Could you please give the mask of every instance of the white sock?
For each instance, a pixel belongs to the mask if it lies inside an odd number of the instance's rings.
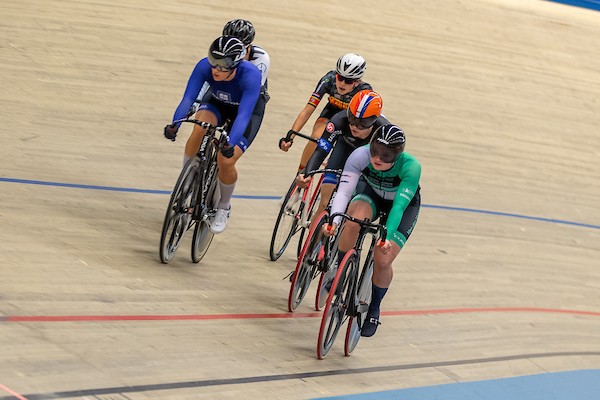
[[[225,184],[219,179],[220,192],[221,196],[218,206],[218,208],[225,209],[230,209],[231,205],[231,198],[235,188],[236,183],[229,184]]]

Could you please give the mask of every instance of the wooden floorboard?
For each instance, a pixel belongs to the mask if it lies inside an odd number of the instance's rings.
[[[0,116],[0,398],[150,399],[301,399],[600,367],[600,135],[599,13],[545,1],[502,0],[427,2],[397,1],[292,2],[227,0],[219,3],[172,1],[66,1],[6,0],[0,12]],[[294,266],[295,239],[279,262],[268,261],[268,247],[280,197],[289,186],[303,147],[298,140],[288,155],[277,150],[277,141],[288,130],[320,78],[343,53],[352,51],[363,55],[369,64],[365,78],[384,98],[384,114],[407,131],[407,150],[421,161],[423,206],[415,232],[395,264],[395,280],[383,304],[383,324],[375,337],[362,340],[351,357],[343,357],[343,337],[324,361],[315,359],[319,319],[306,299],[292,319],[287,314],[288,274]],[[163,139],[162,128],[171,119],[192,69],[228,19],[249,18],[257,29],[256,41],[272,56],[268,87],[272,96],[259,137],[239,163],[239,180],[235,197],[230,225],[215,241],[199,266],[189,262],[189,237],[168,267],[158,260],[158,243],[168,195],[179,173],[187,131],[174,143]]]

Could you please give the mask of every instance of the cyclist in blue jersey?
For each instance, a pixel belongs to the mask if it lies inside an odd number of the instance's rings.
[[[208,56],[197,63],[190,77],[182,99],[174,114],[173,121],[185,118],[205,82],[210,85],[210,94],[204,97],[196,112],[195,119],[218,125],[229,119],[233,122],[230,128],[228,143],[222,147],[217,160],[219,168],[218,175],[221,196],[215,216],[210,222],[210,228],[213,233],[221,233],[226,227],[230,213],[231,201],[238,175],[235,164],[251,144],[257,133],[258,127],[252,125],[251,116],[261,92],[261,73],[256,67],[244,59],[246,52],[246,47],[242,41],[232,36],[222,36],[213,41],[209,49]],[[186,144],[184,155],[184,164],[198,152],[205,130],[196,124]],[[176,139],[179,124],[172,123],[164,127],[164,136],[172,141]]]
[[[374,252],[374,267],[372,281],[372,297],[365,323],[361,332],[362,337],[374,335],[380,322],[380,304],[392,281],[393,275],[392,263],[398,255],[412,232],[417,221],[420,207],[420,185],[421,165],[417,159],[405,152],[405,136],[403,130],[391,123],[380,127],[374,132],[369,145],[358,148],[351,154],[346,162],[338,190],[333,199],[331,213],[342,212],[348,207],[347,214],[361,220],[367,219],[372,220],[380,216],[387,229],[387,238],[376,246]],[[341,234],[339,245],[339,260],[352,248],[358,235],[359,227],[357,223],[347,222]],[[329,228],[325,226],[323,232],[327,235],[332,235],[341,217],[337,217]]]
[[[256,33],[254,26],[250,21],[242,19],[235,19],[229,21],[224,25],[222,35],[227,36],[233,36],[241,40],[246,47],[246,56],[243,58],[256,66],[260,70],[262,80],[261,93],[251,116],[252,129],[257,132],[261,125],[265,113],[266,105],[270,98],[268,91],[268,74],[270,66],[270,58],[267,52],[261,47],[253,43]],[[200,103],[210,88],[209,84],[205,83],[201,91],[197,97],[196,103]]]

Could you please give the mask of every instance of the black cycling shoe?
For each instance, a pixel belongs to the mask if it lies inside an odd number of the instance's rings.
[[[372,312],[370,309],[361,330],[361,336],[366,337],[370,337],[374,335],[379,325],[381,325],[379,318],[379,311]]]

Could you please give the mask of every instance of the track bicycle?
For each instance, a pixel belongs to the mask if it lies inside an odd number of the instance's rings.
[[[348,357],[356,346],[361,336],[361,331],[366,318],[371,298],[372,285],[371,280],[373,272],[373,252],[378,238],[383,242],[387,236],[387,230],[384,225],[372,222],[367,219],[360,220],[343,213],[335,213],[329,217],[329,224],[338,216],[343,217],[338,230],[347,221],[351,221],[361,225],[354,247],[345,254],[338,267],[337,272],[331,284],[319,330],[317,350],[317,358],[322,359],[327,355],[335,340],[343,323],[348,319],[348,324],[345,337],[344,354]],[[371,236],[371,242],[361,268],[360,268],[362,248],[367,236]]]
[[[196,155],[186,163],[178,178],[170,198],[163,224],[160,243],[160,256],[161,262],[166,264],[172,260],[186,232],[193,227],[193,234],[191,250],[191,258],[194,263],[198,263],[205,255],[212,241],[214,234],[210,231],[209,222],[215,215],[218,201],[220,197],[217,175],[218,171],[217,159],[218,151],[228,140],[227,129],[229,125],[229,120],[220,126],[216,126],[200,120],[184,118],[173,123],[192,123],[204,128],[206,132]]]
[[[305,231],[309,226],[313,211],[318,202],[323,175],[311,181],[306,189],[302,189],[297,186],[295,177],[292,183],[283,199],[273,230],[270,246],[270,260],[275,261],[281,257],[294,235],[300,232],[300,236],[297,249],[297,255],[300,254],[302,244]],[[291,134],[295,135],[316,143],[317,139],[307,135],[297,132],[288,132],[286,139],[290,139]]]
[[[323,227],[328,223],[331,203],[331,199],[335,197],[338,185],[336,184],[327,207],[316,217],[310,227],[291,278],[291,283],[288,298],[288,309],[291,313],[298,307],[306,295],[311,282],[320,276],[315,299],[315,308],[318,312],[323,307],[328,294],[324,287],[335,276],[337,265],[337,247],[340,230],[335,236],[327,236],[322,233]],[[304,176],[312,176],[317,174],[334,173],[338,183],[343,170],[322,169],[313,171]]]

